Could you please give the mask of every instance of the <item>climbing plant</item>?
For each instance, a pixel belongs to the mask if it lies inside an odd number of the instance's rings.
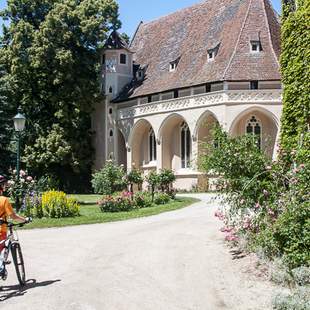
[[[284,150],[290,153],[294,150],[304,148],[309,138],[310,122],[310,94],[309,90],[310,80],[310,48],[310,33],[309,29],[310,11],[310,0],[301,0],[291,1],[283,0],[282,34],[282,52],[281,59],[282,81],[284,86],[283,101],[283,107],[281,143]],[[310,151],[304,153],[308,159],[310,155]],[[292,157],[288,156],[288,160],[292,160]]]

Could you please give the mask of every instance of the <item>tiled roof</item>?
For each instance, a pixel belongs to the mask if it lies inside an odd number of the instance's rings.
[[[112,32],[105,43],[104,48],[105,49],[129,49],[127,42],[124,39],[116,30],[113,30]]]
[[[280,52],[280,26],[276,14],[272,8],[269,0],[208,0],[145,24],[140,24],[130,47],[134,54],[135,63],[146,67],[144,82],[133,80],[123,91],[118,99],[130,98],[185,87],[218,81],[263,80],[280,80],[278,57]],[[262,52],[255,54],[250,52],[250,40],[260,39]],[[218,52],[213,62],[208,61],[208,50],[213,49],[219,45]],[[169,63],[174,61],[179,58],[177,69],[173,72],[169,72]]]

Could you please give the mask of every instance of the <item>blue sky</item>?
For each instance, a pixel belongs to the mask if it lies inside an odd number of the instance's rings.
[[[116,0],[119,4],[120,10],[120,18],[122,22],[123,26],[121,31],[125,32],[131,37],[135,31],[137,26],[141,20],[145,22],[155,19],[161,16],[166,15],[180,9],[191,5],[200,2],[199,0],[134,0]],[[281,10],[280,6],[281,4],[281,0],[271,0],[274,7],[279,14]],[[4,8],[6,4],[6,0],[0,0],[0,9]]]

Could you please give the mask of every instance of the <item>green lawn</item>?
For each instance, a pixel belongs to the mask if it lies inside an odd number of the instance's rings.
[[[88,224],[103,223],[107,222],[120,221],[129,219],[149,216],[154,215],[165,212],[179,209],[190,205],[200,200],[195,199],[183,197],[175,200],[166,205],[163,205],[126,212],[112,213],[105,213],[101,211],[98,205],[94,204],[90,205],[84,203],[91,201],[96,202],[100,196],[94,195],[74,195],[79,200],[85,204],[81,205],[81,216],[72,218],[50,219],[51,218],[38,219],[34,219],[32,223],[24,227],[24,229],[42,228],[55,227],[60,227],[76,225]]]

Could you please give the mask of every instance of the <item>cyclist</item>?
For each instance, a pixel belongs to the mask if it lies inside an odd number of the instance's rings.
[[[0,175],[0,219],[5,221],[9,218],[10,218],[19,222],[26,222],[30,220],[28,219],[18,215],[15,213],[10,203],[8,198],[3,196],[7,183],[7,179],[4,177]],[[1,241],[6,240],[7,232],[7,227],[5,224],[1,225],[0,226],[0,279],[4,271],[5,273],[5,269],[3,265],[1,257],[1,253],[4,248],[4,243],[1,243]]]

